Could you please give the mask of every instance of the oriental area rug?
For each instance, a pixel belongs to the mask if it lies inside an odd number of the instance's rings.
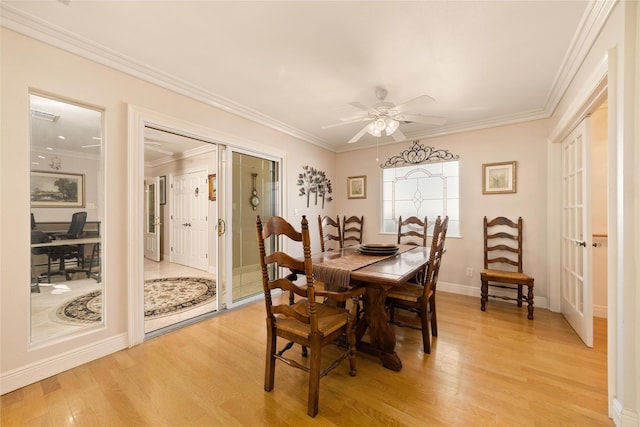
[[[177,277],[146,280],[144,286],[144,298],[145,320],[172,315],[200,306],[209,302],[216,297],[216,284],[214,280],[194,277]],[[56,310],[56,317],[64,322],[87,323],[101,322],[102,317],[102,295],[100,289],[80,296],[66,302]]]

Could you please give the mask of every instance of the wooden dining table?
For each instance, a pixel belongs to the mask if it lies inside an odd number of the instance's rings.
[[[401,285],[413,277],[427,265],[429,257],[429,248],[410,245],[398,245],[399,249],[397,253],[392,255],[369,255],[361,253],[356,246],[312,254],[315,280],[323,281],[334,290],[347,286],[363,286],[367,287],[364,297],[364,312],[356,327],[357,350],[380,357],[384,367],[399,372],[403,364],[395,351],[396,339],[393,327],[389,320],[385,307],[387,292],[390,288]],[[362,339],[368,330],[369,342]]]

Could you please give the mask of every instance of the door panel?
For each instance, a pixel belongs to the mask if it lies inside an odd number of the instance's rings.
[[[231,289],[227,289],[227,305],[232,306],[262,293],[262,282],[258,254],[256,247],[256,216],[259,215],[263,221],[280,212],[279,207],[281,202],[278,197],[280,193],[279,171],[280,165],[277,159],[270,159],[257,154],[248,154],[230,150],[228,161],[232,168],[231,173],[232,178],[229,204],[234,208],[227,207],[227,228],[226,244],[232,249],[231,260],[228,264],[227,279],[231,285]],[[251,200],[254,196],[258,198],[257,203],[255,199]]]
[[[173,211],[171,225],[172,245],[172,262],[178,263],[206,271],[208,267],[208,236],[207,171],[200,171],[192,173],[175,176],[172,182],[172,201]]]
[[[561,312],[588,347],[593,347],[593,319],[591,265],[591,221],[589,200],[587,196],[590,192],[590,125],[588,117],[562,142],[563,196],[561,300]]]

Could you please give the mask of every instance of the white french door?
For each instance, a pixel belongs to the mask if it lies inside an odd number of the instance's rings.
[[[160,261],[160,240],[161,236],[160,229],[160,202],[159,198],[160,180],[160,176],[145,181],[145,230],[144,237],[144,256],[149,259],[158,262]]]
[[[207,228],[208,220],[208,194],[207,171],[201,170],[195,172],[178,175],[172,178],[170,186],[171,190],[171,204],[172,208],[171,221],[171,261],[191,267],[203,270],[208,270],[208,232]]]
[[[591,213],[589,201],[590,189],[590,167],[591,163],[590,124],[588,117],[562,142],[562,175],[563,179],[562,198],[562,263],[561,286],[561,312],[588,347],[593,347],[593,297],[591,251]]]

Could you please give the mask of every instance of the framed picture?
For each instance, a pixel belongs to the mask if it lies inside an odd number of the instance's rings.
[[[31,207],[51,207],[72,208],[85,207],[85,176],[82,174],[72,174],[41,171],[31,171],[30,190]]]
[[[159,199],[160,205],[165,205],[166,203],[166,176],[160,176],[159,193]]]
[[[208,177],[208,188],[209,200],[214,201],[216,201],[216,174],[209,174]]]
[[[347,191],[348,199],[366,199],[366,176],[356,176],[352,177],[347,177]]]
[[[493,194],[516,193],[516,161],[509,161],[511,162],[506,162],[483,164],[483,194]]]

